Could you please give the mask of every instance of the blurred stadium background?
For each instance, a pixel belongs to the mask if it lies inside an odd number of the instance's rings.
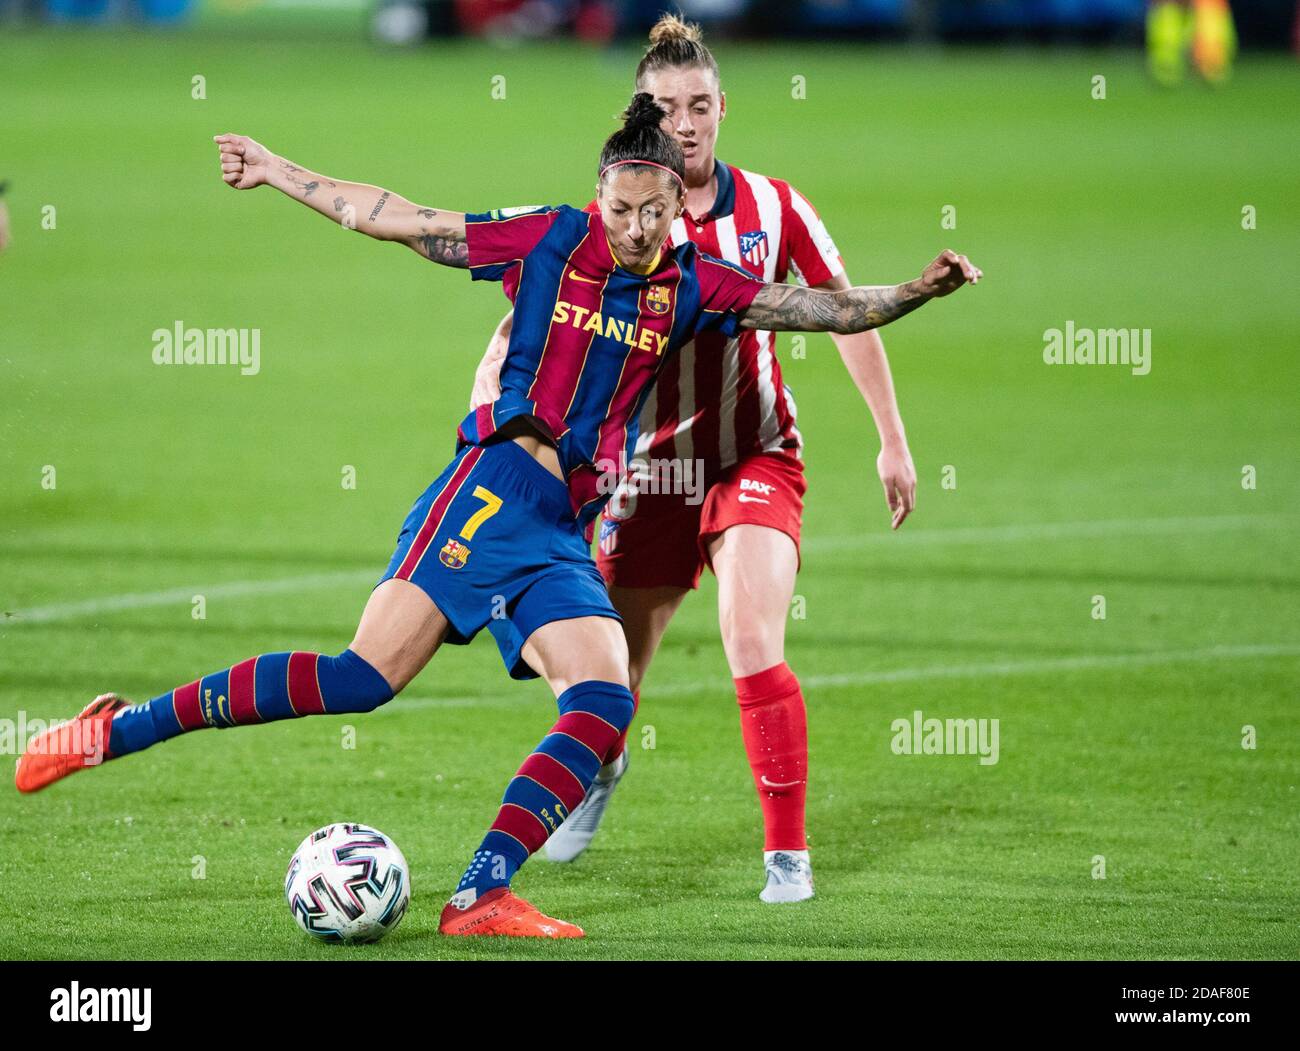
[[[0,0],[0,11],[5,19],[87,23],[134,22],[202,27],[278,28],[303,32],[355,27],[391,43],[411,43],[428,36],[483,35],[504,39],[539,38],[570,34],[598,43],[626,36],[640,37],[665,5],[655,0]],[[1149,0],[685,0],[675,7],[704,26],[715,40],[720,35],[900,39],[1094,41],[1139,39]],[[1232,6],[1243,46],[1255,47],[1299,46],[1296,0],[1239,0]]]

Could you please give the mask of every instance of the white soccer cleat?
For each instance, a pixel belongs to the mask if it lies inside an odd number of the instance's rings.
[[[624,775],[629,765],[628,753],[625,748],[609,773],[603,767],[590,785],[583,799],[547,841],[544,848],[547,859],[553,862],[571,862],[584,852],[594,837],[615,788]]]
[[[813,877],[808,849],[797,851],[764,851],[764,863],[767,881],[759,896],[764,903],[791,903],[809,899],[814,896]]]

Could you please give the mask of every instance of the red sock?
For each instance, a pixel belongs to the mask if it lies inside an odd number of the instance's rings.
[[[804,823],[808,757],[806,711],[798,680],[785,662],[760,672],[734,680],[740,709],[743,739],[763,812],[765,831],[765,850],[802,850],[807,848]]]
[[[628,734],[631,728],[631,720],[628,725],[622,732],[606,754],[602,762],[602,766],[615,762],[626,747]],[[632,692],[633,704],[633,711],[632,715],[634,720],[639,704],[639,689]]]

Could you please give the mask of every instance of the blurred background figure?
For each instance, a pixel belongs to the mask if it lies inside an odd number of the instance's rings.
[[[172,23],[182,20],[196,5],[194,0],[107,0],[20,0],[19,6],[40,14],[47,21],[59,23],[119,21],[125,18],[154,23]]]
[[[9,241],[9,216],[5,199],[5,193],[8,187],[7,181],[0,180],[0,253],[7,248]]]
[[[1197,73],[1210,84],[1221,84],[1230,77],[1237,44],[1235,25],[1228,0],[1154,0],[1149,5],[1147,17],[1147,46],[1149,67],[1154,78],[1161,84],[1172,86],[1182,81],[1189,57]]]

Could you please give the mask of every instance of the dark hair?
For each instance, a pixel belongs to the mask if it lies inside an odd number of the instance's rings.
[[[717,63],[709,49],[703,44],[701,28],[697,24],[685,22],[676,15],[666,13],[662,15],[649,34],[650,46],[637,67],[635,77],[635,86],[640,90],[647,74],[664,68],[700,67],[712,72],[716,82],[720,83],[720,75]]]
[[[662,130],[661,125],[667,114],[648,93],[641,92],[634,95],[629,105],[622,115],[624,126],[607,139],[601,153],[598,169],[598,174],[614,163],[640,161],[670,169],[684,185],[685,163],[681,149],[673,138]]]

